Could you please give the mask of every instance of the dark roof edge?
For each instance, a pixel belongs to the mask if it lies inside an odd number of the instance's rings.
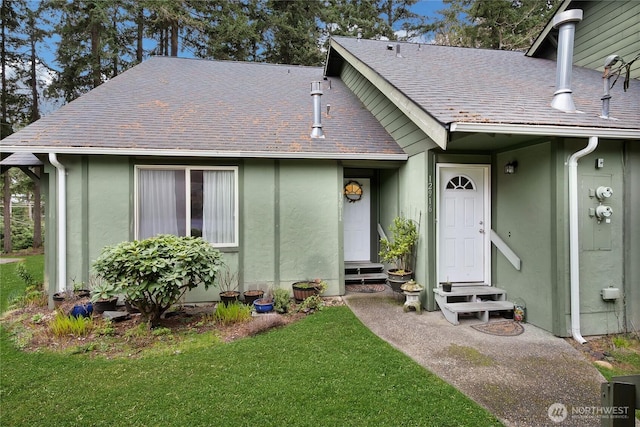
[[[25,152],[39,154],[46,154],[50,153],[63,154],[92,155],[137,156],[191,157],[220,158],[261,158],[338,160],[376,160],[403,161],[408,159],[408,154],[355,153],[298,152],[241,151],[184,150],[168,149],[145,149],[123,148],[99,148],[95,147],[87,148],[72,147],[22,146],[1,146],[4,152],[20,153]]]

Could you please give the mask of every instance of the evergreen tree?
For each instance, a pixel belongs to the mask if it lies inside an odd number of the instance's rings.
[[[555,0],[530,0],[526,1],[512,0],[443,0],[449,8],[439,11],[444,18],[424,28],[435,33],[435,40],[437,44],[457,46],[489,48],[507,50],[519,50],[528,48],[532,43],[553,14],[559,1]]]
[[[359,34],[366,39],[378,39],[391,33],[391,30],[380,14],[376,4],[368,0],[329,0],[325,9],[324,8],[322,19],[326,26],[325,29],[327,35],[356,36]]]
[[[320,49],[320,41],[321,31],[318,18],[324,3],[320,0],[296,1],[286,1],[268,0],[266,4],[269,12],[268,21],[268,29],[265,33],[265,58],[267,62],[297,65],[320,65],[325,58]]]
[[[405,35],[399,39],[404,39],[413,34],[415,31],[416,26],[414,21],[418,18],[418,15],[411,11],[411,8],[418,0],[380,0],[378,6],[379,12],[386,20],[388,33],[386,35],[389,39],[394,40],[398,38],[396,34],[394,29],[401,29]],[[399,24],[400,28],[397,28]]]
[[[193,12],[197,25],[191,25],[185,28],[185,35],[183,43],[184,48],[191,51],[197,57],[223,60],[254,61],[261,59],[260,50],[267,17],[263,2],[259,0],[241,0],[230,2],[226,0],[195,2]]]

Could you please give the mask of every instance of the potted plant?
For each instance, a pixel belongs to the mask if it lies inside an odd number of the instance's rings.
[[[323,293],[327,288],[327,283],[319,278],[314,280],[300,281],[292,284],[293,293],[296,301],[300,302],[313,295],[319,295]]]
[[[218,285],[220,289],[220,294],[219,292],[220,300],[226,305],[238,301],[240,294],[241,293],[237,290],[238,286],[238,277],[237,273],[232,272],[226,265],[217,278]]]
[[[111,283],[104,281],[99,281],[92,286],[91,293],[91,301],[93,304],[93,312],[100,314],[106,311],[115,311],[118,298],[118,288]]]
[[[387,270],[390,285],[395,292],[401,292],[400,287],[412,278],[411,262],[415,246],[418,240],[418,233],[415,221],[402,217],[396,217],[389,228],[392,234],[392,239],[382,238],[380,241],[380,250],[379,254],[382,261],[393,264],[395,268]]]
[[[283,314],[288,312],[290,308],[291,304],[291,299],[289,291],[287,289],[279,288],[274,291],[274,298],[273,296],[274,304],[274,308],[276,312]]]
[[[249,306],[253,305],[255,301],[261,298],[263,298],[264,294],[264,291],[260,290],[248,290],[243,293],[244,299],[244,303]]]
[[[76,299],[90,297],[90,290],[85,287],[85,283],[83,282],[75,282],[74,280],[73,285],[73,292]]]
[[[257,313],[264,313],[272,311],[274,307],[274,302],[273,295],[270,289],[265,296],[257,299],[253,303],[254,307]]]

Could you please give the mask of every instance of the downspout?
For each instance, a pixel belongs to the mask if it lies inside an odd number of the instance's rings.
[[[569,177],[569,234],[570,256],[570,280],[571,302],[570,310],[571,314],[571,332],[574,339],[582,345],[587,341],[581,336],[580,327],[580,291],[579,270],[580,266],[579,259],[578,195],[578,183],[577,174],[578,160],[594,151],[598,144],[598,137],[594,136],[589,138],[588,146],[572,154],[567,161]]]
[[[66,168],[59,162],[55,153],[49,153],[49,161],[57,170],[57,180],[58,184],[57,189],[57,264],[57,288],[58,292],[66,292],[66,278],[67,274],[66,267],[66,183]]]

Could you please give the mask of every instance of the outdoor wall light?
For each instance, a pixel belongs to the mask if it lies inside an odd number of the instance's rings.
[[[511,161],[507,163],[506,164],[504,168],[504,173],[507,174],[514,174],[518,165],[518,162],[516,161]]]

